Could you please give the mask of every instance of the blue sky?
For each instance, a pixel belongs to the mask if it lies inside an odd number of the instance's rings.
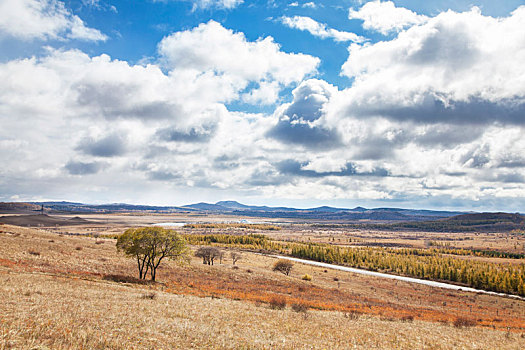
[[[69,200],[97,203],[116,202],[171,205],[234,199],[251,204],[307,206],[322,205],[523,211],[525,188],[525,144],[523,140],[525,117],[525,5],[523,1],[329,1],[156,0],[138,1],[94,0],[0,0],[0,158],[5,166],[0,171],[0,201]]]

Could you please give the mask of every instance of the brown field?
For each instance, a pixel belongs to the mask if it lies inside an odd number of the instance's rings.
[[[441,289],[297,264],[289,277],[270,271],[275,259],[246,252],[234,268],[229,259],[214,266],[205,266],[195,257],[187,267],[167,262],[159,271],[158,284],[117,283],[113,280],[126,279],[132,283],[137,270],[133,261],[116,253],[115,240],[80,236],[61,235],[50,230],[68,230],[73,233],[101,233],[90,225],[42,230],[0,225],[0,348],[33,348],[41,346],[52,348],[344,348],[352,347],[363,348],[502,348],[519,349],[525,347],[525,301],[494,296]],[[121,232],[125,225],[125,215],[108,218],[108,232]],[[284,299],[289,306],[284,310],[271,310],[269,303],[275,296]],[[472,321],[477,326],[460,328],[452,326],[458,317]],[[305,313],[292,311],[291,304],[303,305],[310,309]],[[152,217],[132,216],[133,224],[140,225]],[[300,279],[305,273],[313,276],[311,283]],[[283,230],[266,234],[284,234]]]

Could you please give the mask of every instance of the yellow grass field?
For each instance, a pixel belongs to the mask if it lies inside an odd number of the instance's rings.
[[[108,275],[135,276],[136,268],[133,261],[117,254],[113,240],[66,236],[39,230],[0,225],[0,349],[169,349],[173,348],[232,349],[472,349],[525,349],[525,302],[500,297],[442,290],[333,271],[297,264],[289,277],[271,271],[272,259],[245,253],[234,270],[230,261],[213,266],[205,266],[195,257],[189,266],[180,267],[172,263],[166,263],[159,272],[159,284],[118,283],[107,279]],[[274,294],[288,299],[288,306],[283,310],[274,310],[266,301]],[[457,328],[452,323],[456,314],[476,319],[477,326]],[[297,313],[290,306],[294,300],[325,306]],[[312,282],[303,282],[300,278],[305,272],[314,277]]]

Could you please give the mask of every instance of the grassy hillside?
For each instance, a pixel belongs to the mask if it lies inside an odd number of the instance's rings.
[[[415,349],[483,348],[520,349],[525,347],[525,302],[499,297],[438,289],[401,282],[343,273],[305,265],[296,264],[290,277],[270,271],[275,259],[244,252],[243,258],[233,267],[230,260],[214,266],[205,266],[196,258],[183,267],[168,263],[159,270],[159,284],[134,284],[135,262],[117,254],[112,240],[73,236],[63,236],[41,230],[0,225],[0,348],[104,349],[159,348],[255,349],[274,348],[291,349],[345,349],[351,347],[366,349]],[[276,297],[284,299],[287,305],[284,310],[272,309],[270,301]],[[291,308],[294,303],[305,305],[308,310]],[[310,283],[300,277],[307,274],[314,278]],[[476,326],[459,327],[471,323]],[[470,321],[457,323],[458,319]]]

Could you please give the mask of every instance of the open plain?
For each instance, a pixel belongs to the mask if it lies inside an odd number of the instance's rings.
[[[4,224],[0,226],[0,288],[1,348],[200,348],[379,348],[478,349],[482,348],[519,349],[525,346],[525,300],[437,288],[400,281],[356,274],[296,263],[289,277],[271,270],[276,260],[253,249],[217,244],[225,253],[223,261],[208,266],[195,256],[188,264],[162,263],[156,283],[146,283],[137,279],[136,263],[116,251],[114,237],[128,228],[161,223],[203,223],[237,222],[240,218],[219,216],[209,217],[181,215],[81,214],[82,224],[42,227],[23,227]],[[175,229],[186,236],[263,234],[280,243],[307,241],[322,242],[344,246],[376,242],[384,236],[395,242],[408,235],[411,246],[424,248],[428,239],[451,238],[450,242],[462,242],[460,234],[407,233],[365,232],[315,228],[309,223],[252,219],[255,223],[279,224],[280,230],[261,230],[229,225],[181,227]],[[493,248],[510,249],[523,243],[522,237],[508,234],[473,234],[471,242],[482,246],[486,240],[493,239]],[[524,259],[495,259],[495,264],[522,264]],[[229,256],[230,251],[240,252],[242,257],[234,266]],[[284,308],[275,307],[275,299],[285,303]],[[52,215],[67,220],[73,216]],[[494,258],[460,256],[488,260]],[[311,276],[310,282],[302,278],[306,275]]]

